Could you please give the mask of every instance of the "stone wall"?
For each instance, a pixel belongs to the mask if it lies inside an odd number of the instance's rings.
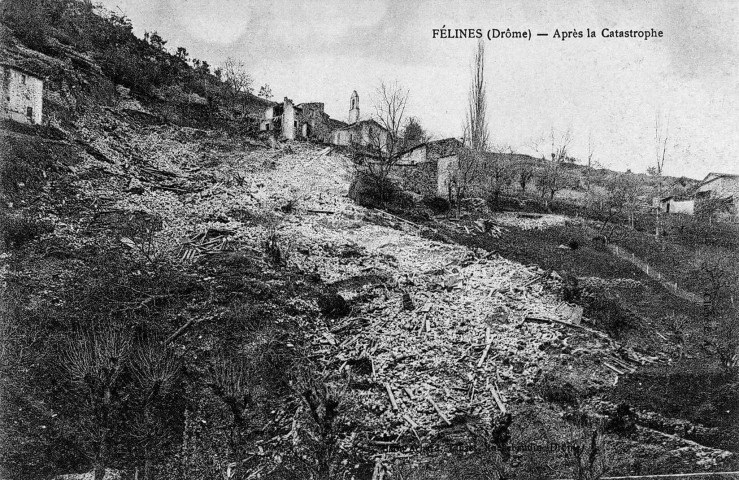
[[[439,158],[437,162],[438,164],[437,187],[437,196],[447,198],[449,195],[449,187],[451,183],[452,176],[458,168],[458,155],[454,154],[443,158]]]
[[[402,164],[396,165],[391,173],[391,178],[401,186],[404,190],[426,197],[432,197],[437,195],[436,187],[437,165],[436,161],[429,161],[415,164]]]
[[[419,164],[427,161],[427,145],[421,145],[408,152],[405,153],[401,156],[400,163],[410,165]]]
[[[282,120],[282,134],[286,139],[293,140],[296,138],[296,118],[295,109],[291,100],[285,97],[284,102],[284,106]]]
[[[670,213],[674,213],[676,214],[680,213],[684,214],[693,215],[694,213],[694,200],[671,200],[670,203]]]

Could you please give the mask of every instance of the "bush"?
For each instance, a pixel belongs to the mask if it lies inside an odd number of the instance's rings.
[[[565,377],[553,371],[549,371],[544,374],[538,388],[538,392],[542,397],[546,401],[575,407],[579,406],[580,399],[582,398],[583,393]]]
[[[16,249],[20,248],[25,244],[37,238],[43,234],[53,231],[53,226],[48,222],[41,221],[20,215],[21,216],[8,216],[0,218],[0,248],[5,249]]]
[[[318,305],[321,312],[329,318],[336,318],[348,315],[351,311],[351,307],[342,296],[337,293],[327,293],[318,297]]]
[[[272,229],[269,230],[263,242],[263,248],[268,259],[274,266],[286,266],[290,256],[289,245],[285,245],[278,234]]]
[[[385,178],[381,178],[366,172],[356,172],[349,189],[349,197],[359,205],[370,208],[392,208],[399,209],[408,208],[413,205],[413,201],[409,195],[404,192],[394,183],[389,179]]]
[[[603,289],[598,289],[597,291],[589,292],[587,305],[585,309],[586,316],[592,318],[600,329],[605,331],[616,338],[621,338],[628,331],[635,327],[632,320],[633,314],[621,305],[618,298],[607,292]]]
[[[442,197],[425,197],[421,202],[430,209],[431,209],[433,213],[437,215],[445,213],[449,211],[451,207],[450,202],[446,199]]]

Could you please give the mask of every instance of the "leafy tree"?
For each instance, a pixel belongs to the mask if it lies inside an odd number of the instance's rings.
[[[428,140],[428,136],[425,130],[422,126],[419,119],[416,117],[409,117],[403,129],[404,148],[408,149],[420,144],[424,143]]]
[[[164,51],[167,42],[155,31],[149,34],[148,42],[156,49],[160,51]]]
[[[189,55],[185,47],[178,47],[176,51],[176,57],[184,62],[188,62],[188,57]],[[193,60],[194,64],[195,60]]]
[[[484,42],[479,40],[473,61],[472,70],[472,77],[469,94],[468,103],[468,109],[465,124],[466,139],[468,146],[472,151],[479,152],[486,152],[489,141],[489,128],[487,114],[486,82],[484,75]]]
[[[258,96],[265,99],[270,100],[273,96],[270,86],[267,84],[265,84],[261,86],[259,91]]]

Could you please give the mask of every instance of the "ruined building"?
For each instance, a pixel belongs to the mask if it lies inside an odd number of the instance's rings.
[[[355,90],[350,97],[348,124],[332,118],[324,112],[324,103],[318,102],[303,103],[295,105],[291,99],[285,97],[282,104],[273,105],[265,109],[264,115],[260,122],[260,132],[271,132],[275,135],[290,140],[313,140],[343,146],[361,146],[385,149],[387,142],[387,130],[374,120],[359,120],[359,97]]]
[[[265,111],[264,116],[260,123],[260,131],[271,132],[280,137],[290,140],[315,140],[323,142],[330,142],[331,132],[346,125],[346,124],[330,118],[324,111],[324,104],[320,102],[302,103],[294,106],[292,99],[285,97],[282,104],[268,107]]]
[[[384,151],[387,147],[387,143],[388,131],[376,121],[371,119],[367,120],[359,120],[359,97],[355,90],[350,98],[348,121],[348,125],[333,131],[330,143],[343,146],[354,146],[378,148]]]
[[[20,122],[34,124],[40,124],[42,120],[43,96],[43,80],[34,74],[22,68],[8,64],[0,64],[2,75],[2,96],[0,100],[0,114],[3,119],[9,119]]]

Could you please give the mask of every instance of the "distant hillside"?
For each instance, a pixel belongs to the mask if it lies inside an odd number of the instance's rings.
[[[592,168],[589,172],[587,165],[579,164],[576,159],[562,164],[563,170],[570,178],[568,190],[582,190],[587,180],[595,189],[609,190],[618,178],[628,177],[637,183],[642,196],[647,197],[656,196],[661,183],[662,196],[674,195],[679,196],[688,195],[697,187],[699,180],[683,177],[664,176],[660,178],[644,173],[621,172],[605,168]],[[530,164],[535,172],[539,172],[541,167],[547,160],[529,155],[517,153],[501,153],[497,152],[490,154],[490,158],[500,159],[511,164],[515,172],[523,164]],[[534,184],[539,173],[535,173],[533,177]]]

